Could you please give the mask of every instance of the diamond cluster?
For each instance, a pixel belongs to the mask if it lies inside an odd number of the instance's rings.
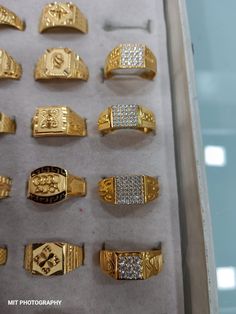
[[[143,278],[142,274],[143,270],[142,258],[140,256],[124,255],[120,255],[118,258],[118,265],[119,279],[128,280],[136,280],[141,279]]]
[[[143,177],[141,176],[118,176],[115,178],[116,192],[116,204],[126,205],[139,204],[144,204],[144,196],[143,181]]]
[[[143,67],[144,65],[145,46],[142,44],[124,44],[122,45],[121,60],[121,65],[125,67]]]
[[[113,105],[112,108],[112,115],[113,127],[122,128],[130,128],[137,127],[138,125],[138,105],[132,105],[134,104],[127,105],[123,105],[117,104],[119,105]]]

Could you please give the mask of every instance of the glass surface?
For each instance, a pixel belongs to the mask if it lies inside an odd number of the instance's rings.
[[[235,200],[236,192],[236,37],[235,33],[236,27],[236,0],[186,0],[193,45],[199,103],[207,174],[210,204],[212,215],[218,288],[221,314],[236,314],[236,204]]]

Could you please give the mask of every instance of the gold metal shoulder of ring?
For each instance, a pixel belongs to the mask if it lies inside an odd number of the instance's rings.
[[[109,276],[117,280],[144,280],[157,275],[160,273],[163,267],[163,256],[161,250],[137,251],[127,251],[105,250],[100,250],[100,264],[102,271],[106,273]]]
[[[22,74],[22,69],[21,65],[17,63],[15,59],[10,56],[4,49],[0,49],[0,79],[13,79],[18,80],[21,78]]]
[[[141,105],[131,104],[118,104],[109,107],[104,111],[100,114],[98,122],[98,129],[101,133],[101,134],[105,135],[113,131],[121,129],[134,129],[139,130],[145,133],[155,132],[156,128],[156,122],[155,115],[150,110],[146,108]]]
[[[57,242],[49,242],[47,243],[36,243],[30,244],[25,246],[24,265],[25,270],[29,272],[34,275],[39,275],[48,277],[54,275],[63,275],[74,270],[84,264],[84,248],[79,246],[67,243]]]
[[[99,188],[99,193],[102,200],[108,203],[116,205],[140,205],[145,204],[156,199],[159,195],[160,191],[159,180],[154,177],[143,175],[127,175],[125,176],[115,176],[102,179],[98,184]]]
[[[38,203],[45,204],[54,204],[62,201],[71,196],[76,196],[81,197],[86,196],[87,190],[87,186],[86,179],[68,174],[67,170],[54,166],[45,166],[37,169],[32,172],[29,178],[28,183],[28,198],[33,201]]]
[[[1,5],[0,6],[0,25],[7,25],[15,28],[21,31],[22,31],[25,29],[25,25],[24,21],[23,21],[13,12]]]
[[[8,177],[4,176],[0,176],[0,200],[6,198],[10,196],[10,193],[12,185],[12,179]]]
[[[16,132],[16,123],[15,118],[11,118],[3,113],[1,111],[0,114],[0,134],[15,134]]]
[[[32,133],[34,137],[60,136],[81,136],[83,137],[87,135],[87,130],[86,119],[82,118],[78,114],[74,112],[68,107],[58,105],[60,106],[52,106],[42,107],[38,108],[34,117],[32,121]]]
[[[5,248],[0,247],[0,266],[5,265],[7,261],[7,254],[8,252],[6,247],[3,247]]]
[[[152,80],[156,76],[157,72],[157,63],[156,58],[152,51],[144,44],[121,44],[114,48],[109,54],[105,62],[104,71],[104,75],[105,79],[109,79],[115,76],[138,76],[142,78]]]
[[[34,74],[35,80],[63,79],[67,80],[72,79],[82,80],[87,81],[89,77],[89,73],[88,68],[83,61],[80,56],[74,53],[71,49],[67,48],[49,48],[38,61],[35,68]]]
[[[75,4],[68,2],[64,3],[60,2],[55,2],[46,5],[43,9],[40,20],[39,27],[39,32],[41,33],[47,30],[55,28],[72,28],[77,30],[83,33],[88,33],[88,23],[87,19]]]

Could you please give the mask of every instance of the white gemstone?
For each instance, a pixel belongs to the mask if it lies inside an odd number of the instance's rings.
[[[143,204],[144,204],[144,194],[143,181],[143,177],[141,176],[117,176],[116,178],[115,176],[116,192],[116,203],[122,205]]]
[[[113,127],[122,128],[133,128],[138,126],[138,105],[114,105],[111,107],[112,109]]]
[[[130,67],[143,67],[144,65],[144,58],[145,46],[142,44],[124,44],[122,45],[121,60],[121,65],[125,67],[127,66]]]
[[[142,258],[140,256],[130,255],[120,255],[118,258],[118,265],[119,279],[130,280],[136,280],[141,279],[143,278],[142,274],[143,270]]]

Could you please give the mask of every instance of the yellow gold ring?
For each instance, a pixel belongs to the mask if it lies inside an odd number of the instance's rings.
[[[35,68],[34,76],[36,81],[37,80],[62,79],[66,79],[67,80],[71,79],[75,79],[87,81],[89,77],[89,72],[87,67],[79,55],[76,54],[71,50],[67,48],[51,48],[46,50],[46,51],[43,55],[39,60]]]
[[[104,77],[107,79],[111,78],[115,76],[122,76],[133,75],[140,76],[141,78],[153,80],[157,73],[157,64],[156,57],[148,47],[143,44],[121,44],[114,48],[108,56],[105,62],[104,73]]]
[[[0,248],[0,266],[5,265],[7,261],[7,249],[6,247],[4,248]]]
[[[145,132],[143,133],[155,132],[156,127],[156,123],[155,116],[150,110],[140,105],[132,104],[128,104],[126,105],[122,104],[118,104],[109,107],[104,111],[100,114],[98,122],[98,130],[104,135],[118,129],[135,129]]]
[[[106,273],[109,276],[117,280],[144,280],[157,275],[161,272],[163,265],[163,258],[161,250],[137,251],[122,251],[104,250],[100,250],[100,264],[102,271]]]
[[[21,78],[22,74],[22,69],[21,65],[17,63],[15,59],[10,56],[4,49],[0,49],[0,79],[13,79],[17,80]]]
[[[23,21],[14,13],[8,9],[1,5],[0,6],[0,25],[6,25],[11,26],[17,29],[22,31],[25,29],[25,25],[24,21]]]
[[[46,166],[37,169],[32,172],[29,179],[28,184],[28,198],[33,201],[39,203],[46,204],[50,204],[57,203],[64,200],[70,196],[85,196],[87,191],[87,187],[86,180],[83,178],[75,176],[68,174],[67,170],[54,166]]]
[[[76,5],[70,2],[64,3],[59,2],[55,2],[46,5],[43,9],[40,20],[39,28],[39,32],[41,33],[47,30],[55,28],[72,28],[78,30],[83,33],[88,33],[88,22],[86,17],[82,13]]]
[[[25,270],[29,272],[34,275],[48,276],[55,275],[63,275],[74,270],[82,265],[84,261],[84,251],[83,247],[78,246],[67,243],[55,242],[50,242],[46,243],[36,243],[25,246],[24,265]]]
[[[9,197],[12,185],[12,179],[8,177],[4,176],[0,176],[0,199],[3,199]]]
[[[160,187],[159,186],[159,181],[157,178],[144,175],[132,175],[130,176],[116,176],[102,179],[98,184],[99,186],[99,192],[101,199],[108,203],[111,203],[117,205],[139,205],[147,203],[155,199],[159,196]]]
[[[32,122],[33,136],[35,137],[58,136],[87,136],[87,129],[86,120],[74,112],[68,107],[64,106],[49,106],[47,107],[42,107],[38,108]]]
[[[16,130],[16,122],[14,118],[13,119],[4,114],[5,113],[0,112],[0,134],[15,134]]]

